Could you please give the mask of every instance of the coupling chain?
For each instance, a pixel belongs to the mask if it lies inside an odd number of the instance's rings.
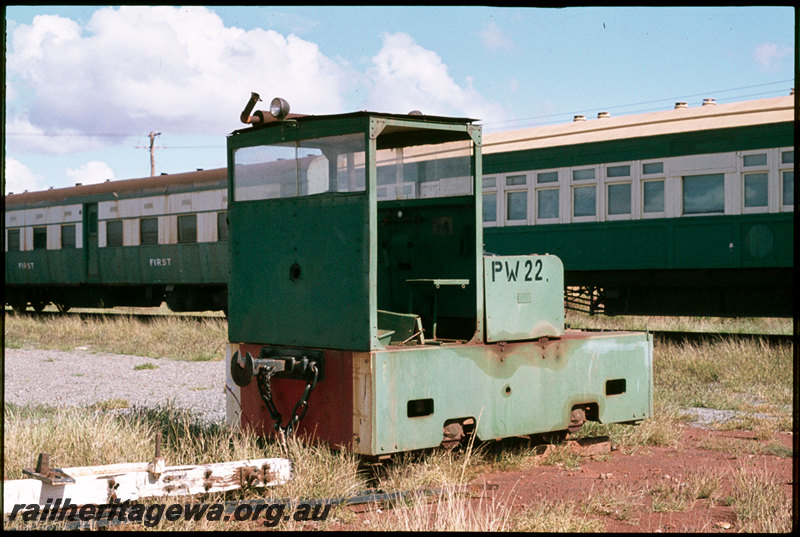
[[[260,394],[274,423],[274,427],[281,438],[288,437],[293,433],[298,422],[303,419],[308,410],[308,401],[312,391],[316,386],[318,375],[318,370],[315,362],[311,362],[308,367],[311,369],[311,378],[307,380],[303,393],[293,408],[292,414],[285,427],[282,425],[283,421],[282,416],[275,405],[272,396],[270,383],[275,370],[271,367],[261,368],[256,376]]]

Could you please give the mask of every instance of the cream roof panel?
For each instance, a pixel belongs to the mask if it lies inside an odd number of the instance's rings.
[[[495,152],[542,148],[650,136],[792,121],[794,116],[794,96],[779,97],[736,103],[719,104],[675,109],[650,113],[589,120],[510,131],[484,134],[482,151],[487,154]]]

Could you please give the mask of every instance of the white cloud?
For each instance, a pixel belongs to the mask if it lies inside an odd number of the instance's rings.
[[[70,19],[53,15],[36,15],[31,25],[15,25],[11,32],[11,42],[14,53],[13,61],[18,62],[22,65],[26,66],[38,61],[44,60],[48,52],[63,46],[67,47],[76,42],[80,38],[81,30],[78,24]],[[8,58],[11,64],[12,58]]]
[[[513,44],[512,42],[495,22],[491,21],[487,27],[487,28],[479,32],[479,36],[485,47],[491,51],[505,50],[509,50],[513,48]]]
[[[763,43],[756,46],[753,55],[759,67],[765,71],[772,71],[777,70],[781,67],[780,64],[784,59],[793,55],[793,50],[789,47],[782,47],[773,43]]]
[[[502,107],[482,97],[472,86],[472,80],[468,78],[463,86],[456,83],[448,72],[447,66],[436,52],[422,48],[406,33],[384,34],[382,49],[372,59],[373,65],[368,74],[372,88],[368,101],[369,108],[383,112],[406,113],[412,110],[419,110],[425,114],[435,115],[466,116],[482,120],[498,121],[504,118]]]
[[[11,157],[5,157],[5,168],[3,173],[5,185],[4,184],[5,194],[12,193],[20,193],[26,190],[31,191],[41,190],[44,178],[35,174],[26,166],[17,160]]]
[[[66,154],[78,151],[84,151],[101,148],[106,145],[103,140],[97,137],[87,136],[73,128],[62,128],[58,127],[48,128],[47,132],[40,127],[33,124],[22,114],[15,118],[8,120],[6,126],[7,148],[17,151],[48,154]]]
[[[73,20],[55,16],[36,16],[30,25],[18,24],[13,28],[7,62],[8,83],[13,86],[13,95],[26,96],[25,111],[18,110],[19,102],[8,102],[8,109],[33,128],[48,132],[70,129],[86,134],[112,133],[142,134],[154,129],[175,134],[225,133],[240,126],[238,117],[252,91],[258,91],[266,101],[277,95],[285,97],[295,110],[312,110],[316,113],[343,112],[342,87],[348,82],[341,66],[321,53],[317,45],[292,35],[285,37],[272,30],[227,28],[219,16],[205,7],[123,6],[98,9],[83,29]]]
[[[114,180],[115,176],[112,168],[107,163],[100,161],[91,161],[81,165],[77,168],[66,170],[66,174],[74,183],[91,184],[104,182],[106,179]]]

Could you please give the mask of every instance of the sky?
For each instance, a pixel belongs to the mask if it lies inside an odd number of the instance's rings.
[[[419,110],[426,114],[476,118],[486,132],[570,122],[576,113],[591,118],[603,110],[615,116],[669,109],[679,100],[698,107],[705,97],[724,103],[788,95],[795,84],[795,9],[790,7],[615,7],[538,8],[397,6],[251,6],[10,6],[6,7],[3,171],[4,193],[150,176],[150,132],[154,133],[155,174],[225,167],[227,134],[243,126],[238,119],[252,91],[263,97],[259,109],[267,109],[273,96],[287,99],[293,112],[307,114],[345,113],[360,110],[395,113]]]

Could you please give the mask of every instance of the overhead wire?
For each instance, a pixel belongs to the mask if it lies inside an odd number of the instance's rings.
[[[597,108],[598,110],[614,112],[633,107],[659,104],[672,101],[687,100],[693,98],[715,96],[726,93],[781,84],[794,83],[794,79],[787,79],[778,81],[726,89],[719,89],[690,94]],[[481,122],[484,128],[491,130],[502,130],[508,128],[517,128],[563,122],[564,118],[576,114],[590,113],[592,109],[581,109],[568,112],[559,112],[498,121],[487,121]],[[77,137],[128,137],[141,136],[140,133],[50,133],[43,132],[39,133],[5,132],[6,136]],[[786,87],[763,92],[742,94],[721,99],[716,97],[718,101],[726,102],[768,95],[786,94]],[[208,149],[221,147],[225,144],[216,144],[212,145],[166,146],[161,149]],[[628,114],[662,110],[662,106],[627,111]]]
[[[522,127],[564,122],[564,118],[572,115],[590,113],[592,109],[583,109],[567,112],[559,112],[500,121],[488,121],[482,122],[483,127],[492,130],[503,130],[509,128],[522,128]],[[633,107],[655,104],[662,104],[666,102],[688,100],[692,98],[713,96],[726,93],[780,84],[794,83],[793,79],[778,81],[734,88],[713,90],[696,93],[637,102],[597,108],[599,110],[613,112]],[[715,97],[717,101],[728,102],[734,102],[738,100],[769,95],[785,95],[789,93],[785,87],[764,92],[741,94],[720,99]],[[663,110],[662,106],[627,111],[626,114],[641,113]]]

